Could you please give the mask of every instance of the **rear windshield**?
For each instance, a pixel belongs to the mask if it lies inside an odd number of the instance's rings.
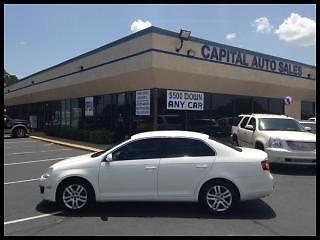
[[[210,136],[209,139],[213,140],[222,144],[235,150],[239,152],[242,152],[242,148],[241,148],[237,146],[235,146],[230,143],[226,143],[226,142],[219,139],[214,138]]]

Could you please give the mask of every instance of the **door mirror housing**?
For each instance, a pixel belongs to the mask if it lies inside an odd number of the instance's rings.
[[[109,162],[113,161],[112,160],[112,153],[110,153],[105,157],[104,161]]]
[[[251,130],[253,131],[254,129],[253,125],[248,125],[247,124],[246,129]]]
[[[311,132],[311,128],[309,127],[304,127],[305,130],[309,132]]]

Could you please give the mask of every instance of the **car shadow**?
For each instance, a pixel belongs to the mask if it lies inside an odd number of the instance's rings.
[[[316,174],[316,165],[289,164],[274,163],[270,163],[271,169],[271,173],[282,175],[292,175],[311,176],[315,176]]]
[[[272,208],[262,200],[252,200],[239,203],[238,207],[231,212],[231,213],[219,216],[211,214],[196,203],[180,202],[113,202],[97,203],[90,208],[79,213],[72,213],[65,211],[55,215],[66,217],[99,217],[103,221],[108,221],[109,217],[131,217],[154,218],[154,217],[161,218],[189,218],[212,219],[270,219],[275,217],[276,215]],[[42,201],[37,205],[36,210],[44,214],[61,210],[56,203],[46,201]]]

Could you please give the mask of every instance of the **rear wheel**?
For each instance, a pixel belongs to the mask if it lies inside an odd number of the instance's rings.
[[[202,189],[199,197],[199,201],[201,205],[207,209],[210,213],[217,214],[224,214],[229,212],[238,204],[239,200],[239,195],[234,185],[226,181],[219,180],[206,184]]]

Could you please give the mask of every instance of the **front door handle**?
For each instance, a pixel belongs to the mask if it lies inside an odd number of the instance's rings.
[[[200,164],[195,166],[197,167],[195,168],[205,168],[209,167],[205,164]]]
[[[145,169],[149,170],[153,170],[157,168],[156,166],[146,166]]]

